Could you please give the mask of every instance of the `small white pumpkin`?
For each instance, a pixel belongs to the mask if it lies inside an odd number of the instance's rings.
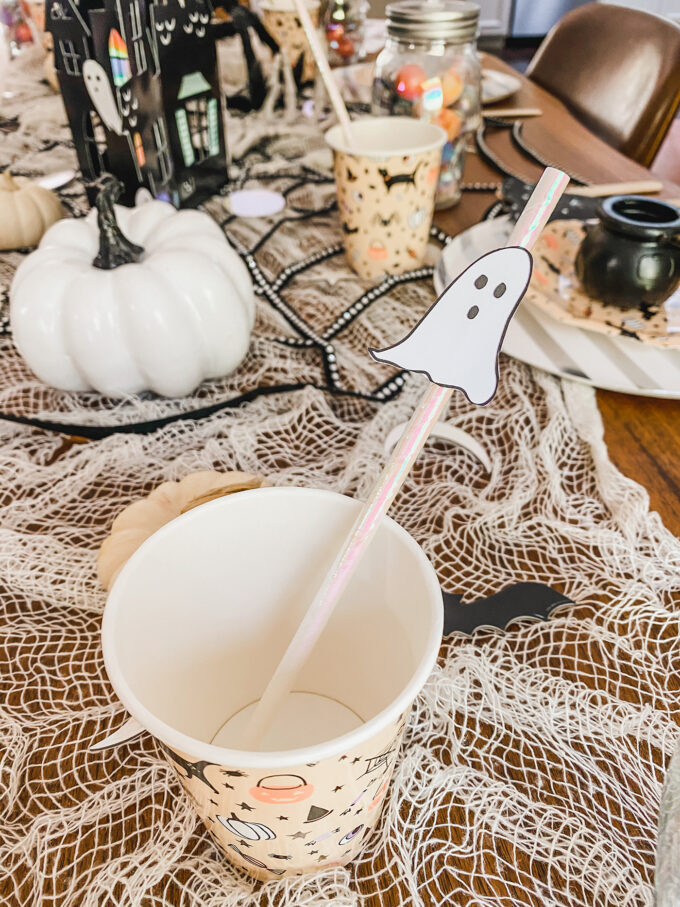
[[[225,473],[208,470],[188,474],[180,480],[164,482],[147,495],[124,508],[115,519],[111,527],[110,534],[101,545],[98,557],[97,567],[99,580],[106,589],[110,589],[117,575],[129,558],[145,540],[167,523],[181,514],[214,499],[247,490],[259,488],[269,484],[261,476],[235,471]]]
[[[95,390],[114,397],[149,390],[165,396],[185,396],[206,378],[216,378],[234,371],[246,354],[254,321],[254,293],[248,270],[209,215],[193,210],[176,211],[170,204],[153,200],[131,209],[113,205],[122,187],[114,177],[107,178],[99,195],[96,208],[86,218],[62,220],[46,233],[39,247],[18,267],[10,291],[10,320],[17,349],[37,376],[51,386],[72,391]]]
[[[13,178],[9,171],[5,170],[0,175],[0,250],[18,249],[37,245],[47,229],[64,216],[64,211],[58,198],[53,192],[27,179]]]
[[[48,50],[43,63],[43,74],[47,82],[56,92],[60,91],[59,83],[54,61],[54,53],[52,50]]]

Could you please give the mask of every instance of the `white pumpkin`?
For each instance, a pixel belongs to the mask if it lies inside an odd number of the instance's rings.
[[[216,815],[218,819],[223,826],[233,834],[238,837],[245,838],[249,840],[270,840],[275,838],[276,834],[267,826],[261,823],[251,822],[242,819],[238,819],[232,811],[231,817],[227,819],[220,815]]]
[[[86,218],[61,220],[46,233],[38,249],[21,262],[10,289],[10,319],[15,345],[35,374],[47,384],[70,391],[95,390],[114,397],[150,389],[164,396],[183,396],[204,380],[233,372],[246,355],[254,319],[254,294],[248,270],[209,215],[193,210],[176,211],[170,204],[152,200],[132,209],[113,205],[122,187],[111,177],[97,198],[97,211],[91,211]]]
[[[36,245],[49,227],[64,216],[64,211],[58,197],[51,191],[25,178],[12,177],[8,170],[0,173],[0,250],[17,249]]]
[[[60,91],[58,76],[56,72],[54,58],[54,52],[50,49],[46,55],[43,64],[43,74],[47,82],[56,92]]]

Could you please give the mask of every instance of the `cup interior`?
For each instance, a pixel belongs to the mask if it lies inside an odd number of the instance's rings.
[[[230,765],[229,750],[240,749],[220,734],[221,760],[210,745],[226,721],[259,698],[360,509],[358,501],[328,492],[294,488],[266,488],[237,494],[203,505],[171,522],[143,544],[120,573],[107,602],[102,633],[106,668],[118,695],[133,716],[163,742],[196,756]],[[340,720],[339,735],[374,733],[377,726],[393,719],[410,704],[430,672],[442,637],[442,598],[434,570],[416,542],[392,520],[385,518],[298,679],[295,690],[328,698],[356,715],[358,728],[349,733]],[[314,738],[314,727],[301,743],[304,748],[329,741]],[[330,728],[322,723],[318,732],[327,739]],[[239,764],[248,763],[239,750]]]
[[[447,134],[441,127],[412,117],[392,116],[361,118],[352,122],[352,145],[347,142],[341,126],[337,124],[325,133],[326,143],[334,150],[353,155],[363,155],[375,160],[385,160],[395,156],[403,156],[424,153],[437,148],[441,149],[447,140]]]

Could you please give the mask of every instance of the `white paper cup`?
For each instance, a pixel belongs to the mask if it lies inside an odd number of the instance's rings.
[[[324,135],[334,154],[334,173],[347,262],[362,278],[373,279],[384,273],[397,274],[419,267],[424,260],[434,208],[435,194],[441,165],[441,151],[447,138],[446,132],[436,125],[409,117],[373,117],[352,122],[353,147],[349,147],[340,124],[333,127]]]
[[[409,709],[433,667],[441,640],[443,620],[442,596],[434,570],[416,542],[393,521],[386,517],[306,665],[261,752],[247,752],[237,746],[245,709],[257,701],[362,505],[349,498],[328,492],[296,488],[262,488],[210,502],[168,523],[137,550],[116,579],[104,611],[102,635],[105,666],[118,696],[133,717],[158,740],[212,836],[231,862],[260,879],[297,874],[353,860],[377,822]]]

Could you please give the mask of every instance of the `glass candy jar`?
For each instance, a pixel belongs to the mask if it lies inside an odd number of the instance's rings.
[[[328,0],[324,20],[329,62],[333,65],[349,65],[355,63],[364,56],[363,50],[365,26],[369,4],[367,0]]]
[[[375,115],[406,115],[428,119],[444,128],[449,137],[442,154],[442,164],[436,199],[436,208],[449,207],[460,200],[460,185],[468,135],[479,126],[481,115],[480,100],[481,66],[476,50],[479,15],[479,5],[465,0],[402,0],[387,6],[387,39],[385,47],[377,59],[373,85],[372,110]]]

